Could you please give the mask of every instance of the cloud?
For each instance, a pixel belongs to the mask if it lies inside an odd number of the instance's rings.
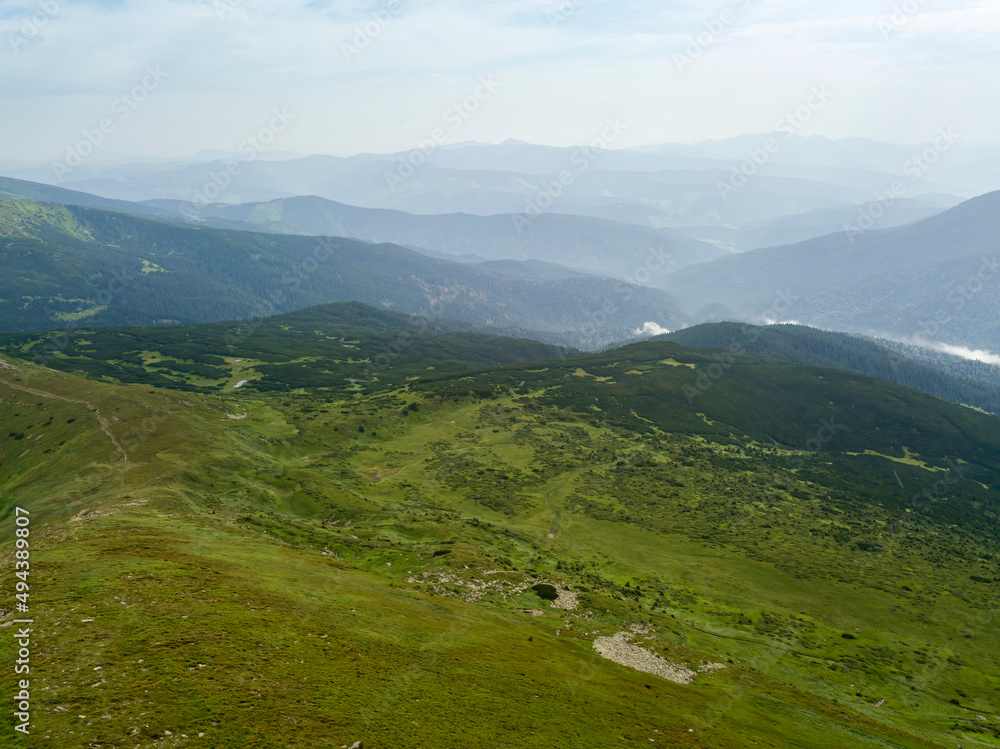
[[[497,142],[507,138],[576,146],[607,116],[620,116],[630,127],[620,146],[672,141],[693,142],[767,130],[814,85],[829,84],[838,100],[804,130],[836,138],[858,135],[895,142],[923,140],[946,120],[970,140],[992,140],[1000,104],[981,94],[1000,85],[995,63],[1000,47],[1000,14],[996,0],[956,0],[945,10],[926,4],[887,39],[877,25],[893,13],[890,3],[880,16],[867,0],[820,4],[810,0],[727,0],[711,6],[689,0],[668,3],[638,0],[376,0],[52,0],[59,10],[3,55],[0,99],[14,116],[3,122],[0,157],[52,158],[64,152],[149,65],[161,65],[171,76],[157,98],[116,135],[114,149],[166,156],[213,148],[229,149],[274,106],[302,113],[286,149],[323,153],[383,152],[409,148],[480,75],[495,75],[505,88],[482,116],[470,121],[462,137]],[[15,0],[0,9],[0,44],[9,48],[41,6],[33,0]],[[678,72],[674,56],[685,51],[690,38],[717,24],[725,11],[734,17],[689,68]],[[363,53],[347,59],[342,48],[391,8],[391,21],[365,42]]]
[[[664,328],[657,323],[653,322],[646,322],[643,327],[636,330],[634,335],[641,336],[654,336],[665,335],[672,332],[668,329]]]
[[[993,365],[1000,366],[1000,355],[991,352],[986,350],[974,350],[968,347],[948,344],[941,342],[934,342],[918,341],[920,345],[948,354],[968,360],[981,362]]]

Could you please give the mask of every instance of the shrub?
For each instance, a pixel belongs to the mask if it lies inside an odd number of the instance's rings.
[[[538,596],[544,600],[553,601],[557,599],[559,594],[556,588],[547,584],[537,584],[532,587],[532,590],[535,591]]]

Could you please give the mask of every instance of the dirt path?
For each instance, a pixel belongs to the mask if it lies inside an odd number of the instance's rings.
[[[586,469],[578,469],[563,477],[558,488],[546,493],[543,498],[547,508],[552,514],[549,530],[547,537],[550,540],[554,539],[562,529],[564,516],[570,516],[569,512],[565,510],[565,499],[574,492],[579,479]],[[566,518],[571,522],[571,517]]]
[[[379,483],[384,479],[389,478],[414,465],[426,459],[431,456],[424,456],[410,463],[395,469],[384,472],[388,469],[378,468],[374,469],[369,479],[374,483]]]
[[[118,442],[111,430],[110,421],[103,416],[97,407],[86,401],[71,399],[9,382],[0,378],[0,384],[4,385],[11,389],[40,397],[68,403],[82,405],[92,412],[97,420],[102,431],[108,438],[127,463],[128,455]],[[0,368],[7,369],[18,369],[0,359]]]

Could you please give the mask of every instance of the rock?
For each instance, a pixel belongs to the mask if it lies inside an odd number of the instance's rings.
[[[640,671],[656,675],[679,684],[691,684],[697,674],[693,671],[679,664],[672,663],[656,655],[645,649],[631,643],[634,633],[623,632],[611,637],[599,637],[594,642],[594,649],[603,657],[624,666]]]
[[[558,597],[549,604],[553,608],[564,610],[576,610],[579,606],[579,598],[577,593],[558,588]]]

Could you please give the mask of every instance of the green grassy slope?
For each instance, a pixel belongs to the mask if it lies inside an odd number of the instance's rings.
[[[882,381],[826,369],[740,357],[690,406],[683,392],[714,359],[706,352],[655,341],[599,355],[367,383],[359,393],[312,387],[295,392],[182,392],[100,382],[18,361],[0,372],[0,410],[8,443],[0,473],[4,562],[12,558],[12,507],[32,510],[32,605],[37,627],[34,666],[37,735],[24,742],[0,728],[10,746],[159,746],[195,742],[205,746],[526,747],[994,747],[1000,745],[1000,650],[995,641],[1000,550],[995,489],[1000,468],[1000,429],[994,419]],[[602,659],[594,642],[629,630],[635,644],[698,673],[683,685]],[[532,589],[543,584],[577,596],[557,609]],[[3,638],[0,655],[9,663],[11,639]]]
[[[170,214],[164,211],[159,211],[143,204],[105,198],[87,193],[29,181],[0,176],[0,197],[5,199],[34,201],[46,203],[91,207],[109,211],[160,219],[168,217]]]

